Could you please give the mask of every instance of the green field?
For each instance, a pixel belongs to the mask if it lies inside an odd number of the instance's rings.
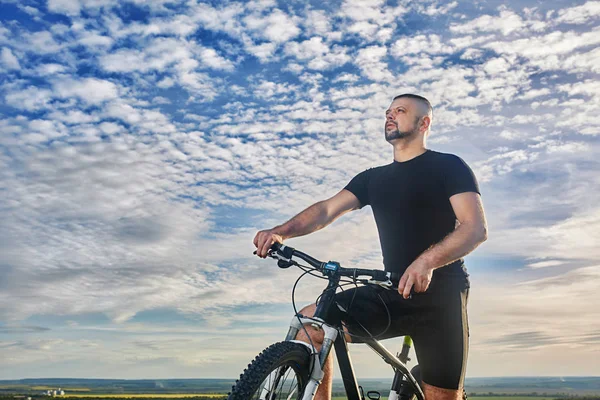
[[[473,396],[468,397],[468,400],[553,400],[557,397],[552,397],[520,396],[514,396]],[[332,400],[346,400],[346,397],[332,397]],[[382,396],[380,400],[387,400],[387,397]]]
[[[557,397],[548,397],[520,396],[471,396],[467,398],[469,399],[467,400],[552,400],[556,398]]]
[[[57,396],[57,398],[100,398],[104,399],[117,398],[121,399],[134,398],[156,398],[154,399],[163,398],[169,399],[188,398],[193,398],[212,399],[225,397],[227,394],[221,394],[213,393],[215,394],[199,393],[166,393],[162,394],[138,393],[134,394],[130,393],[122,394],[101,394],[88,393],[84,394],[66,394],[62,396]]]
[[[91,379],[48,378],[42,379],[0,380],[0,400],[25,400],[30,397],[34,400],[59,400],[64,397],[68,400],[121,400],[125,399],[138,400],[178,399],[187,400],[224,400],[227,394],[235,383],[235,379],[141,379],[137,380],[117,379]],[[505,378],[472,378],[467,380],[466,389],[470,400],[600,400],[600,377],[507,377]],[[381,400],[387,400],[392,379],[376,379],[372,378],[359,381],[365,391],[378,391],[382,395]],[[333,380],[333,400],[346,400],[344,386],[342,380]],[[66,394],[53,399],[43,395],[45,391],[63,389]]]

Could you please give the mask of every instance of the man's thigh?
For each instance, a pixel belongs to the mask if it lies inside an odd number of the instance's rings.
[[[370,286],[355,288],[336,294],[337,309],[341,312],[340,317],[348,331],[354,343],[361,343],[365,337],[371,337],[378,340],[410,334],[410,328],[414,323],[413,318],[418,316],[419,307],[414,302],[404,299],[396,291]]]
[[[424,383],[438,388],[456,390],[463,388],[468,353],[469,335],[468,328],[467,307],[468,289],[462,290],[448,290],[444,292],[437,306],[432,308],[428,313],[426,320],[416,328],[412,336],[414,341],[416,353],[421,370],[421,376]]]

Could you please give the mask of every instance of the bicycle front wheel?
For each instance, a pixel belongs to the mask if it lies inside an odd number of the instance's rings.
[[[244,371],[240,376],[229,395],[227,400],[293,400],[300,400],[303,395],[310,376],[310,356],[309,349],[302,344],[290,342],[280,342],[272,345],[261,352]]]

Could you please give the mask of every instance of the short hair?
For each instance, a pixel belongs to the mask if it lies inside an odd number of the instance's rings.
[[[396,99],[403,98],[409,98],[418,101],[422,106],[426,107],[428,116],[429,115],[431,115],[432,120],[433,118],[433,110],[430,102],[424,97],[414,94],[408,93],[404,93],[406,94],[401,94],[395,97],[392,101],[395,101]]]

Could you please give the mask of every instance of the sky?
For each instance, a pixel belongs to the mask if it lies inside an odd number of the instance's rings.
[[[410,92],[428,97],[435,111],[428,148],[461,156],[478,177],[489,226],[489,239],[465,260],[471,280],[469,310],[471,342],[467,377],[600,375],[600,117],[600,1],[386,1],[380,0],[298,1],[47,0],[0,0],[0,379],[47,377],[112,378],[235,378],[259,351],[284,337],[293,314],[290,289],[301,271],[278,269],[275,262],[252,256],[254,233],[283,222],[315,202],[335,195],[360,171],[393,161],[392,147],[383,139],[384,112],[395,95]],[[337,260],[347,267],[382,268],[381,252],[370,206],[345,215],[320,232],[286,242],[322,260]],[[356,372],[361,377],[391,377],[391,369],[362,345],[350,345]],[[313,302],[323,288],[322,281],[310,277],[301,280],[295,297],[298,306]],[[400,338],[383,342],[392,351],[400,351]]]

